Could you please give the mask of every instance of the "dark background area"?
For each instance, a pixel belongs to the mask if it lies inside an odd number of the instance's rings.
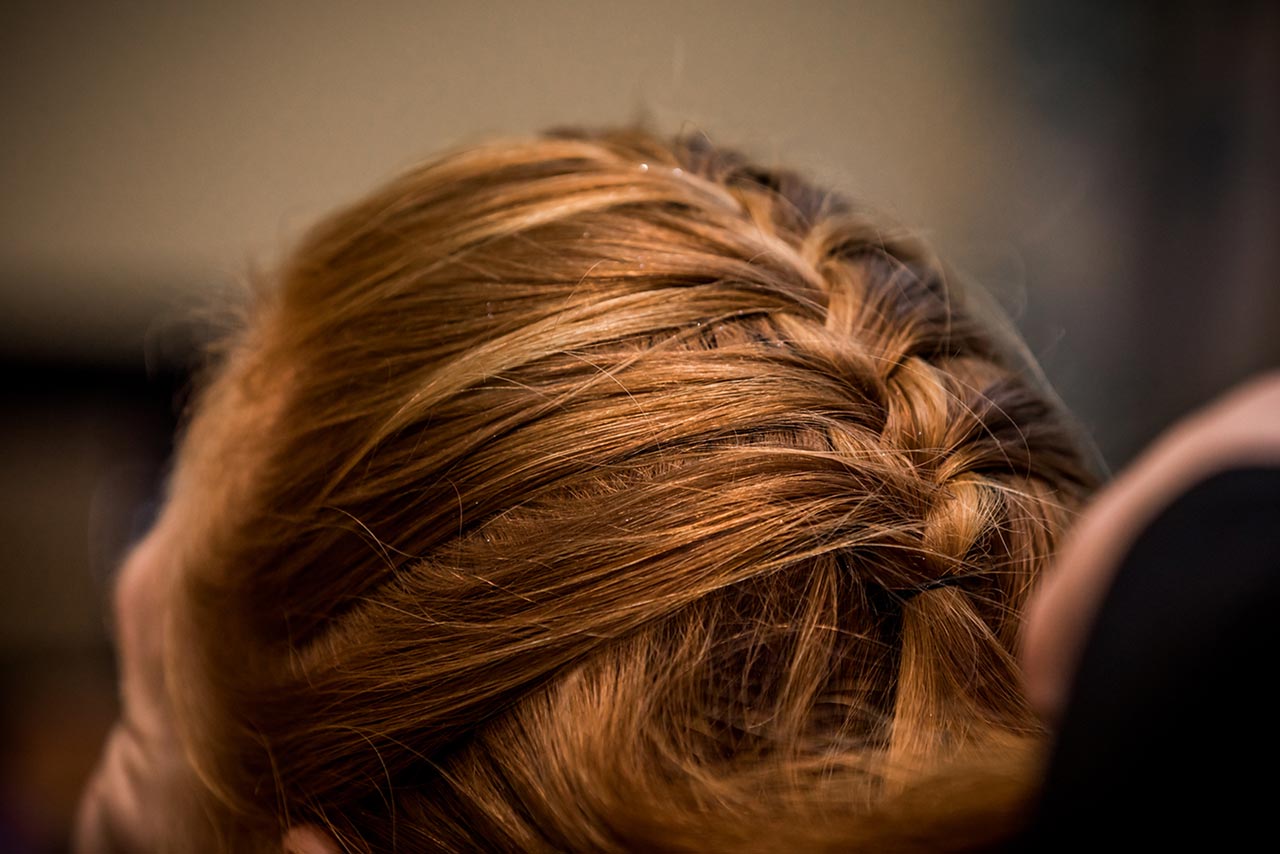
[[[75,799],[114,713],[114,676],[103,613],[105,585],[119,557],[151,516],[209,315],[252,269],[267,267],[316,216],[444,146],[567,123],[599,124],[645,117],[660,131],[699,130],[768,162],[786,162],[924,232],[956,267],[1003,303],[1068,406],[1113,468],[1121,466],[1169,422],[1245,376],[1280,363],[1280,103],[1280,16],[1274,3],[935,2],[811,3],[224,3],[142,3],[8,3],[0,15],[0,378],[0,851],[61,851]]]

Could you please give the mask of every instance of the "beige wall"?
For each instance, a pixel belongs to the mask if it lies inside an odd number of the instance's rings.
[[[532,131],[550,124],[618,122],[648,113],[662,129],[699,128],[768,160],[785,159],[936,234],[956,255],[983,254],[1028,213],[1003,204],[1032,165],[1024,139],[1013,132],[1000,78],[1000,4],[977,2],[415,2],[325,2],[43,3],[6,9],[0,54],[4,125],[0,171],[0,333],[10,348],[130,355],[146,328],[182,316],[190,302],[270,256],[314,216],[438,148],[496,133]]]

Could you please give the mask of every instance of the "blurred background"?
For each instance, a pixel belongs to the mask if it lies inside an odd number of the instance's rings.
[[[315,217],[443,147],[554,125],[646,120],[664,132],[699,130],[768,162],[790,164],[922,231],[963,274],[987,287],[1023,330],[1046,372],[1113,468],[1121,466],[1166,423],[1252,372],[1280,363],[1280,16],[1275,3],[945,2],[408,2],[9,2],[0,12],[0,602],[0,851],[62,851],[74,801],[114,712],[114,673],[103,621],[103,583],[126,546],[148,523],[210,309],[253,268],[267,267]]]

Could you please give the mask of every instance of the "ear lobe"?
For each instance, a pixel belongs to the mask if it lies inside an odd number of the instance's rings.
[[[286,854],[342,854],[333,837],[318,827],[312,824],[291,826],[286,832],[282,841],[282,851]]]

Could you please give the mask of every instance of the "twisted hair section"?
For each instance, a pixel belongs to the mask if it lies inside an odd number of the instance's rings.
[[[1023,371],[923,246],[786,171],[762,169],[695,136],[668,142],[639,131],[567,132],[460,151],[407,174],[320,225],[298,249],[191,425],[189,444],[217,431],[210,412],[228,399],[263,411],[255,430],[217,441],[239,443],[252,476],[229,478],[206,538],[187,558],[181,620],[199,654],[174,678],[189,750],[215,808],[248,829],[314,820],[349,849],[595,851],[815,848],[868,844],[887,851],[974,845],[1006,823],[1014,776],[1040,731],[1021,694],[1012,654],[1023,601],[1091,480],[1067,422]],[[959,769],[984,782],[989,805],[937,807]]]

